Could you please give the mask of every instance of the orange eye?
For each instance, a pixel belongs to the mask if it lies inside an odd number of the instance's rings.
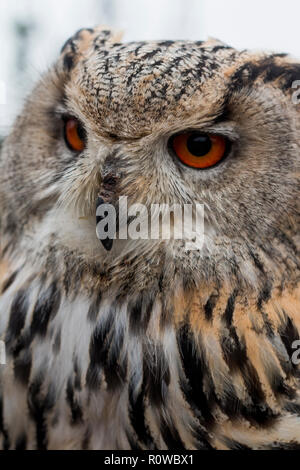
[[[78,119],[71,117],[65,118],[64,127],[64,134],[65,140],[67,145],[72,151],[79,152],[83,151],[85,147],[86,135],[85,131],[83,127],[80,123]]]
[[[228,142],[224,137],[217,135],[210,135],[197,132],[186,133],[180,134],[172,138],[171,145],[178,158],[187,166],[199,169],[206,169],[212,167],[222,160],[226,153],[228,146],[227,147]]]

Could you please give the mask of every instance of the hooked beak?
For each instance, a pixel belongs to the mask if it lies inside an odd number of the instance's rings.
[[[107,204],[101,196],[98,196],[96,206],[96,225],[97,225],[105,219],[105,216],[101,216],[97,215],[98,211],[98,208],[104,205],[105,204]],[[99,239],[101,242],[106,251],[110,252],[113,246],[113,238],[110,238],[108,234],[106,238],[102,236]]]
[[[100,214],[105,211],[98,211],[98,208],[104,205],[111,204],[115,206],[114,202],[116,198],[116,194],[120,177],[115,171],[106,171],[103,177],[101,190],[98,196],[96,203],[96,223],[97,225],[106,218],[104,215],[98,215]],[[106,251],[111,251],[113,244],[113,238],[115,234],[109,233],[105,238],[105,233],[101,233],[101,237],[99,237],[102,244]],[[115,227],[117,227],[117,221],[115,221]],[[118,214],[117,217],[118,220]]]

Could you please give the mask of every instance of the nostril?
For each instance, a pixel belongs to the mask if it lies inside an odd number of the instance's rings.
[[[101,187],[100,191],[98,195],[103,198],[105,202],[113,203],[116,197],[117,192],[118,188],[119,179],[120,179],[115,173],[111,173],[111,172],[106,174],[106,175],[102,177]]]
[[[118,178],[116,176],[112,175],[108,175],[104,177],[103,181],[103,185],[104,189],[111,189],[111,190],[116,187],[118,180]]]

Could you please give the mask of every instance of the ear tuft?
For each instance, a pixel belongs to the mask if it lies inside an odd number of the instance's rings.
[[[208,38],[205,42],[205,46],[225,46],[227,47],[228,45],[222,41],[216,38],[212,37],[208,37]]]
[[[95,48],[99,48],[107,43],[115,44],[121,41],[123,33],[114,31],[104,26],[99,26],[92,28],[80,29],[77,33],[67,40],[61,50],[61,58],[63,71],[69,73],[73,68],[81,57],[89,50],[93,43]]]

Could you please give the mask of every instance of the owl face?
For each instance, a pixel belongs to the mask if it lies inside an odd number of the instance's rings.
[[[145,279],[156,278],[162,262],[171,279],[178,272],[186,279],[224,280],[234,277],[238,283],[256,284],[269,270],[283,277],[282,262],[293,252],[299,224],[299,209],[297,197],[299,190],[299,112],[292,100],[292,84],[300,73],[300,66],[282,55],[261,55],[237,51],[217,41],[199,42],[177,41],[145,42],[122,44],[109,30],[81,30],[65,44],[58,61],[33,92],[5,145],[1,165],[1,195],[7,216],[5,224],[17,234],[28,231],[43,245],[51,236],[60,247],[89,264],[100,263],[102,272],[129,260],[141,283],[145,284]],[[98,240],[96,234],[96,204],[99,197],[114,206],[122,195],[128,198],[128,204],[142,204],[151,211],[151,204],[202,204],[204,208],[204,244],[200,249],[186,250],[186,240],[115,240],[109,253]],[[285,276],[292,267],[292,261],[289,266],[285,263]],[[284,251],[280,247],[288,237]]]

